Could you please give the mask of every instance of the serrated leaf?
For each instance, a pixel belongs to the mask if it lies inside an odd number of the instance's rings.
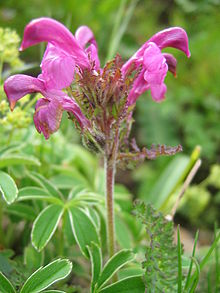
[[[49,241],[53,235],[57,227],[61,217],[63,213],[63,207],[59,205],[54,205],[54,204],[47,207],[39,214],[34,223],[33,226],[31,234],[32,243],[35,248],[39,251],[41,251],[46,245]]]
[[[9,204],[13,203],[17,197],[18,193],[18,190],[16,185],[14,181],[11,176],[10,177],[7,173],[0,171],[0,192],[2,195],[5,201]]]
[[[54,283],[68,276],[71,271],[72,267],[72,265],[68,260],[64,259],[63,260],[59,259],[58,259],[44,267],[39,269],[30,276],[23,286],[20,292],[21,293],[37,293],[42,291],[47,288]]]
[[[110,258],[108,262],[105,265],[99,279],[97,283],[97,288],[101,288],[120,268],[126,264],[134,259],[134,255],[132,251],[130,250],[125,249],[120,251]]]
[[[34,221],[35,217],[36,217],[36,213],[33,207],[22,203],[16,203],[12,205],[7,207],[7,212],[16,216],[20,217],[21,219],[25,219],[29,221]]]
[[[18,201],[31,200],[43,200],[52,203],[62,203],[62,201],[57,198],[50,195],[48,191],[42,188],[36,187],[25,187],[21,189],[20,189],[18,193]]]
[[[49,194],[55,197],[62,198],[62,195],[58,189],[48,180],[41,175],[35,172],[30,172],[32,173],[28,173],[28,176],[39,185],[47,191],[48,191]]]
[[[104,288],[99,291],[99,293],[114,293],[118,292],[123,293],[144,293],[145,291],[145,287],[141,276],[134,276],[136,277],[132,277],[126,278],[115,283]]]
[[[18,165],[22,164],[25,165],[29,165],[40,166],[41,164],[39,160],[37,158],[29,156],[21,155],[15,155],[13,154],[9,155],[8,153],[8,155],[0,157],[0,168],[6,167],[14,165]]]
[[[91,245],[87,247],[87,248],[89,252],[91,264],[92,276],[91,281],[91,285],[92,293],[98,280],[102,269],[102,256],[100,247],[96,244],[95,243],[91,243]]]
[[[14,293],[16,292],[9,280],[0,272],[0,292],[3,293]]]
[[[93,242],[99,245],[99,239],[97,231],[95,226],[92,220],[85,211],[77,207],[71,207],[69,210],[69,215],[71,223],[72,230],[75,238],[80,248],[82,253],[87,257],[89,257],[89,252],[88,254],[87,246],[90,246],[92,241]]]

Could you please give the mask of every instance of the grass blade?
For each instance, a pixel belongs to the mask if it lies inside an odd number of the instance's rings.
[[[218,246],[219,245],[216,245],[215,250],[215,263],[216,267],[215,272],[216,270],[215,274],[216,272],[216,285],[215,292],[218,293],[220,289],[219,284],[219,275],[220,273],[219,268],[220,266],[219,261]],[[216,239],[218,231],[217,221],[216,223],[215,221],[214,233],[215,231],[215,239]]]
[[[192,256],[189,269],[188,272],[186,281],[185,285],[184,290],[187,290],[189,286],[190,279],[192,271],[193,263],[193,258],[195,257],[195,253],[198,239],[199,233],[198,229],[195,236],[195,237],[193,249],[192,254]]]
[[[177,240],[178,256],[178,293],[181,293],[182,291],[182,258],[181,260],[182,253],[182,249],[180,237],[180,227],[178,224],[177,231]]]
[[[112,34],[110,39],[109,48],[107,55],[106,61],[110,60],[115,54],[118,48],[120,41],[124,34],[126,30],[135,8],[139,0],[133,0],[131,1],[126,13],[124,15],[124,13],[126,6],[127,0],[121,0],[120,4],[116,18],[115,24],[113,29]]]
[[[195,275],[196,273],[195,278],[195,279],[191,288],[189,292],[190,293],[194,293],[199,281],[200,273],[200,267],[197,260],[195,259],[197,258],[192,257],[192,261],[194,262],[196,268]]]

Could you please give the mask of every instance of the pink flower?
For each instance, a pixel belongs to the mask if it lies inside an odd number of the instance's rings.
[[[134,81],[133,85],[129,94],[127,104],[130,105],[134,104],[139,96],[145,92],[146,90],[150,90],[153,98],[157,102],[162,100],[165,98],[166,88],[164,81],[168,70],[176,76],[176,65],[177,63],[175,58],[172,54],[162,53],[161,50],[167,47],[172,47],[178,49],[182,51],[190,58],[190,54],[188,44],[188,38],[186,32],[181,28],[176,27],[164,30],[156,34],[151,38],[122,66],[122,72],[124,76],[131,70],[135,70],[140,69],[140,72],[138,76]]]
[[[92,31],[86,26],[79,27],[74,36],[62,23],[50,18],[39,18],[30,22],[26,27],[24,31],[24,35],[20,50],[23,50],[33,45],[35,45],[41,42],[48,42],[48,44],[41,64],[42,72],[47,83],[48,87],[59,89],[69,86],[73,81],[76,65],[82,69],[91,69],[100,70],[100,62],[99,62],[97,45]],[[87,48],[87,44],[90,44]]]
[[[73,114],[79,123],[82,129],[87,129],[90,127],[90,123],[82,113],[79,107],[75,101],[68,96],[62,90],[52,89],[48,88],[46,83],[43,78],[43,75],[39,75],[38,78],[31,77],[26,75],[19,74],[10,77],[5,81],[4,85],[4,89],[7,96],[9,100],[11,110],[13,110],[17,101],[27,94],[37,92],[41,93],[45,97],[38,100],[35,108],[34,121],[36,128],[39,133],[43,133],[46,139],[48,139],[52,133],[58,130],[62,118],[63,110]]]
[[[63,25],[57,21],[49,18],[40,18],[30,22],[25,28],[24,35],[20,50],[24,50],[30,46],[43,42],[48,42],[48,43],[41,65],[42,73],[36,78],[19,74],[11,77],[6,80],[4,84],[4,89],[9,100],[11,110],[13,110],[17,101],[28,93],[40,92],[44,97],[38,101],[35,108],[34,121],[36,128],[39,133],[43,133],[46,139],[59,128],[62,116],[64,110],[74,115],[83,130],[90,127],[90,124],[75,101],[66,94],[62,89],[66,88],[73,82],[75,70],[84,69],[91,69],[99,70],[100,66],[96,41],[92,32],[88,27],[83,26],[78,29],[75,36]],[[87,48],[87,44],[90,44]]]

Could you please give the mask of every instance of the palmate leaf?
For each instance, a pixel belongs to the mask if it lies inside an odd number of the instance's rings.
[[[134,259],[134,255],[132,251],[130,250],[125,249],[120,251],[110,258],[108,262],[106,263],[100,276],[97,283],[97,288],[102,288],[114,274],[123,266]]]
[[[0,159],[0,168],[16,165],[30,165],[39,166],[41,165],[40,161],[36,158],[31,156],[12,154],[7,154],[9,155],[1,156]]]
[[[14,293],[16,292],[14,288],[8,279],[0,272],[0,292],[3,293]]]
[[[35,172],[30,172],[32,173],[28,173],[28,176],[35,182],[44,189],[51,195],[55,197],[62,198],[62,195],[60,191],[48,180],[41,175]]]
[[[98,280],[102,269],[102,256],[100,247],[95,243],[92,242],[90,246],[87,247],[87,248],[89,252],[91,264],[92,277],[91,282],[91,291],[92,293]]]
[[[18,191],[17,187],[14,181],[11,176],[10,177],[7,173],[0,171],[0,192],[2,195],[5,201],[9,204],[13,203],[17,197]]]
[[[26,204],[20,203],[15,203],[15,204],[8,206],[6,210],[7,210],[7,213],[14,215],[22,219],[23,220],[34,221],[34,220],[37,215],[35,209],[31,206]]]
[[[145,289],[144,283],[141,276],[132,276],[134,277],[129,277],[121,280],[98,291],[100,293],[114,293],[118,292],[123,293],[142,293],[146,292]]]
[[[23,286],[20,292],[21,293],[37,293],[42,291],[47,288],[54,283],[62,279],[63,279],[69,275],[72,269],[72,264],[66,259],[58,259],[44,267],[39,269],[30,276]]]
[[[89,215],[82,209],[78,207],[70,207],[69,210],[69,216],[71,224],[73,234],[79,246],[82,253],[87,257],[89,257],[87,246],[90,246],[92,242],[93,242],[99,245],[100,242],[97,230],[95,225],[93,221]]]
[[[56,197],[52,196],[48,191],[42,188],[36,187],[25,187],[21,189],[20,189],[18,193],[18,201],[35,200],[41,200],[46,201],[52,203],[62,204],[62,201]]]
[[[53,235],[57,227],[61,217],[64,211],[63,206],[59,205],[52,204],[44,209],[38,216],[34,222],[31,234],[31,238],[33,246],[39,251],[41,251],[46,245],[49,241]]]
[[[56,290],[45,290],[47,291],[43,291],[43,293],[66,293],[64,291]]]

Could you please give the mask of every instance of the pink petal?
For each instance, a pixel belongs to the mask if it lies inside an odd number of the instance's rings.
[[[93,61],[95,65],[94,68],[94,69],[99,70],[100,68],[100,63],[98,55],[98,49],[96,41],[93,33],[90,28],[89,28],[86,26],[82,26],[78,28],[75,34],[75,36],[80,45],[84,48],[92,64]],[[89,44],[90,44],[87,49],[85,46]]]
[[[136,51],[134,55],[122,66],[122,74],[125,75],[133,65],[134,63],[134,70],[138,68],[140,65],[145,51],[149,44],[150,43],[155,43],[161,50],[164,48],[168,47],[172,47],[178,49],[182,51],[186,54],[187,57],[190,57],[190,54],[188,41],[188,37],[186,33],[182,28],[178,27],[174,27],[172,28],[166,29],[160,32],[159,32],[152,37],[140,47],[138,51]]]
[[[127,104],[128,106],[132,105],[136,102],[137,98],[147,90],[149,89],[149,86],[144,78],[144,70],[142,70],[142,71],[139,75],[135,80],[133,84],[132,88],[129,93],[127,100]]]
[[[10,105],[11,110],[13,110],[15,106],[16,102],[24,96],[30,93],[39,92],[43,93],[45,89],[44,84],[44,83],[36,78],[29,76],[21,74],[20,74],[9,77],[4,83],[4,90],[8,98]]]
[[[175,77],[176,75],[176,71],[177,61],[175,57],[171,54],[167,53],[163,53],[164,58],[165,57],[167,65],[168,65],[168,69]]]
[[[67,87],[72,83],[74,76],[75,63],[73,58],[72,56],[65,53],[65,52],[51,44],[48,44],[41,64],[42,72],[42,77],[44,80],[48,89],[62,89]]]
[[[93,44],[97,49],[97,43],[96,43],[94,35],[92,31],[89,27],[85,26],[80,26],[75,33],[75,37],[76,39],[82,47],[83,48],[85,48],[88,43],[91,44]]]
[[[88,54],[88,57],[90,60],[92,64],[94,61],[94,68],[95,70],[99,70],[100,68],[100,61],[98,55],[98,51],[96,47],[92,44],[86,49],[86,53]]]
[[[159,84],[151,85],[150,89],[151,91],[152,98],[157,102],[159,102],[163,100],[164,98],[165,100],[165,95],[167,88],[165,84],[163,83],[164,84]]]
[[[57,21],[53,19],[49,18],[37,18],[39,19],[32,20],[26,27],[24,31],[24,35],[20,50],[23,50],[38,43],[43,42],[49,42],[72,55],[75,61],[77,60],[78,64],[82,66],[88,67],[89,65],[88,59],[83,49],[72,34],[64,25]]]
[[[148,42],[153,42],[161,49],[168,47],[172,47],[178,49],[182,51],[186,54],[187,57],[190,57],[190,54],[188,42],[188,37],[186,33],[182,28],[178,27],[174,27],[172,28],[166,29],[157,33],[152,37],[150,38]]]
[[[63,110],[61,105],[56,99],[49,101],[46,99],[40,99],[36,104],[35,109],[34,120],[35,126],[37,130],[39,133],[43,133],[46,139],[48,139],[52,133],[56,132],[59,128],[60,124],[62,118]]]
[[[90,124],[89,120],[85,117],[77,103],[72,99],[67,96],[66,97],[62,99],[62,106],[64,110],[73,114],[79,123],[81,128],[84,130],[85,129],[89,129],[91,125]]]
[[[73,114],[78,121],[82,129],[86,129],[90,127],[90,123],[86,117],[83,114],[80,108],[76,102],[71,98],[63,91],[59,90],[48,90],[44,95],[49,101],[53,101],[56,100],[62,107],[62,109]]]

